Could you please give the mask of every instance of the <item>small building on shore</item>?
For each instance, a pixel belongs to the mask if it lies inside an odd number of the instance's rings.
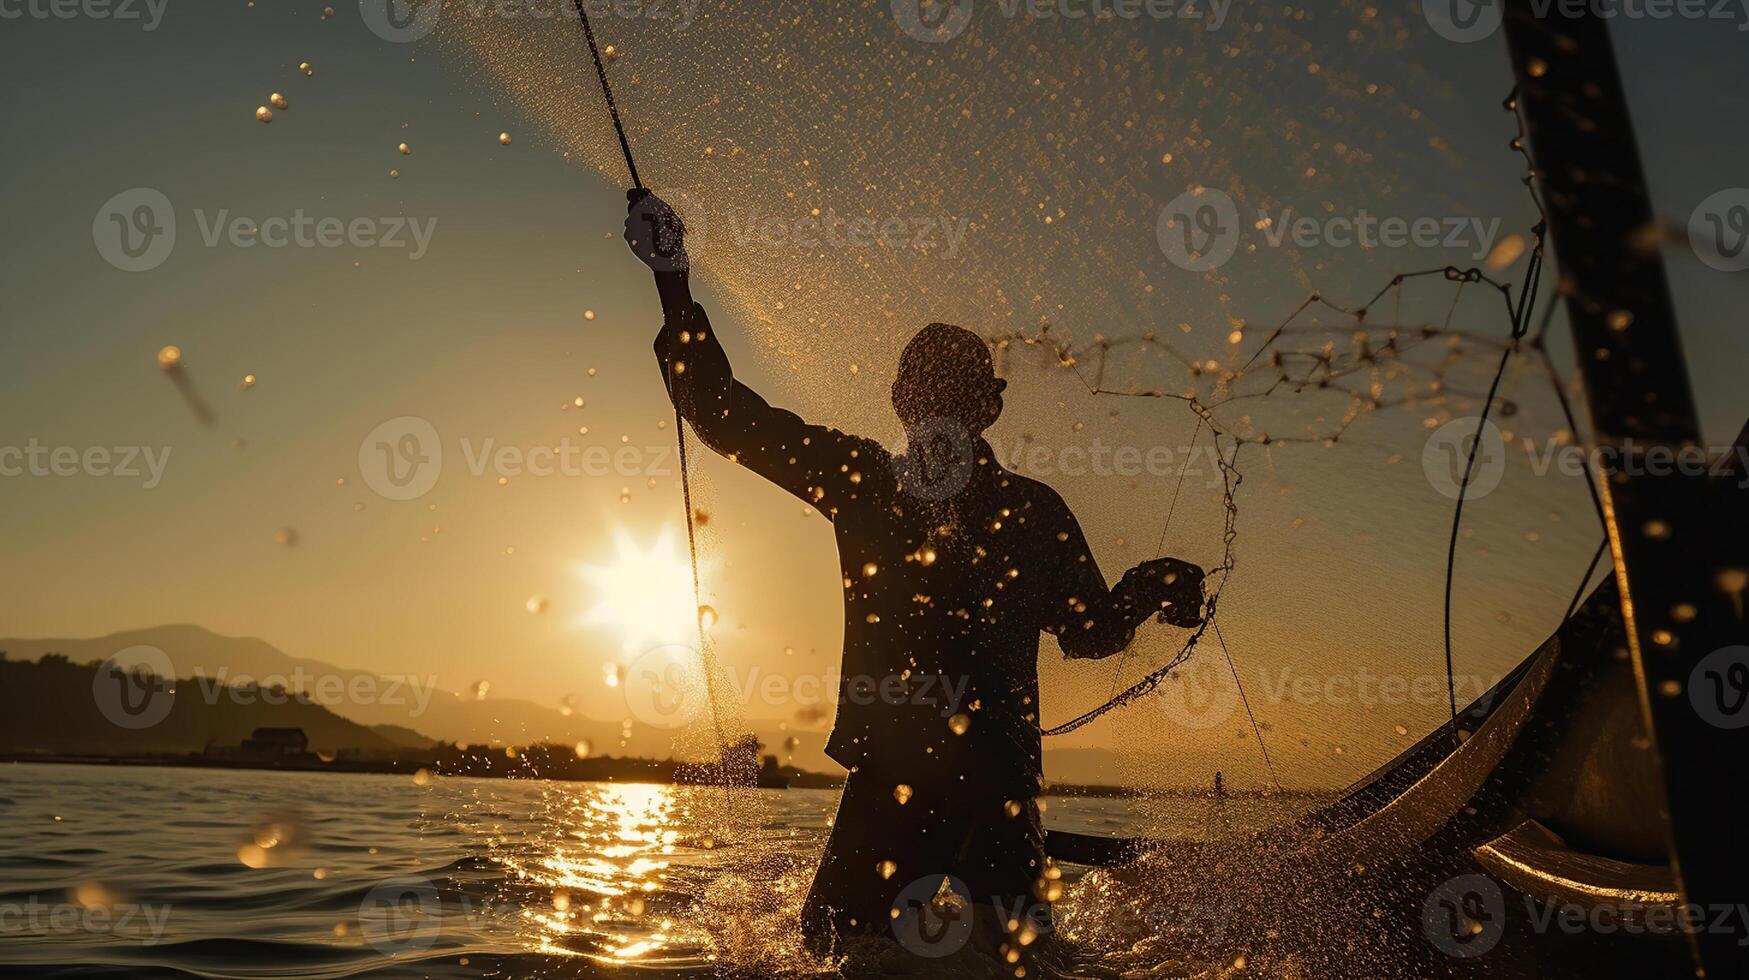
[[[249,737],[243,740],[240,747],[240,754],[243,758],[255,760],[271,760],[292,758],[308,754],[308,737],[302,728],[268,727],[257,727]]]

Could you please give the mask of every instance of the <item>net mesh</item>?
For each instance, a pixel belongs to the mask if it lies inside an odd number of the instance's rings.
[[[1537,203],[1525,193],[1514,119],[1469,82],[1499,93],[1503,71],[1466,69],[1408,13],[1344,3],[1329,11],[1236,9],[1173,21],[1049,20],[980,4],[959,35],[930,42],[907,32],[902,5],[774,3],[670,7],[674,16],[593,16],[645,182],[684,214],[697,280],[744,377],[812,420],[900,444],[885,392],[905,340],[930,320],[961,323],[992,339],[1010,383],[1007,412],[990,437],[1004,464],[1056,486],[1078,514],[1108,578],[1163,551],[1213,569],[1219,616],[1205,633],[1149,628],[1109,666],[1043,660],[1044,723],[1061,726],[1157,675],[1159,688],[1047,744],[1047,777],[1145,787],[1205,785],[1220,771],[1229,787],[1327,791],[1356,779],[1427,734],[1526,655],[1559,622],[1598,542],[1583,479],[1529,479],[1538,455],[1576,438],[1542,343],[1513,344],[1522,285],[1536,253]],[[438,35],[495,92],[540,123],[554,149],[620,183],[625,170],[576,24],[446,13]],[[1453,504],[1429,469],[1453,464],[1428,441],[1451,420],[1478,415],[1503,364],[1492,415],[1509,447],[1499,488],[1470,504],[1455,550],[1451,677],[1446,672],[1444,586]],[[1241,224],[1233,258],[1205,270],[1174,263],[1163,212],[1212,190],[1232,201]],[[1439,241],[1396,248],[1345,247],[1288,233],[1298,220],[1438,215]],[[713,524],[704,546],[735,551],[735,532]]]

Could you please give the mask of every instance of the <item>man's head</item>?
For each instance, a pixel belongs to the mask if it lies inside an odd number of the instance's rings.
[[[905,347],[892,390],[893,403],[900,420],[908,430],[937,417],[955,420],[976,436],[996,421],[1003,407],[1001,394],[1007,383],[995,376],[988,344],[976,334],[963,328],[942,323],[933,323],[920,330]]]

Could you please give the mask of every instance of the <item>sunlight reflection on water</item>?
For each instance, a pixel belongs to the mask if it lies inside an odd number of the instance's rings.
[[[0,802],[13,832],[0,845],[0,890],[54,904],[103,905],[109,895],[155,914],[107,932],[53,932],[0,950],[0,962],[45,972],[127,959],[129,971],[165,970],[240,977],[446,977],[593,978],[657,968],[673,976],[809,976],[834,971],[803,948],[796,923],[838,799],[834,790],[725,790],[715,787],[537,781],[162,768],[19,765],[0,768]],[[1155,922],[1101,911],[1120,908],[1138,883],[1105,875],[1077,890],[1081,870],[1065,871],[1064,926],[1102,951],[1126,950],[1158,930]],[[1049,813],[1053,827],[1121,836],[1139,829],[1124,800],[1055,798]],[[1196,833],[1209,802],[1185,798],[1174,827]],[[239,861],[238,840],[272,840],[274,861]]]

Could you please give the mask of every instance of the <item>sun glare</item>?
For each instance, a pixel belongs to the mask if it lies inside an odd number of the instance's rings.
[[[620,526],[613,531],[614,553],[610,561],[602,564],[587,564],[578,569],[594,601],[581,618],[583,626],[615,628],[620,634],[624,651],[630,654],[660,643],[695,641],[697,615],[690,567],[671,527],[664,527],[647,550],[641,547],[626,528]]]

